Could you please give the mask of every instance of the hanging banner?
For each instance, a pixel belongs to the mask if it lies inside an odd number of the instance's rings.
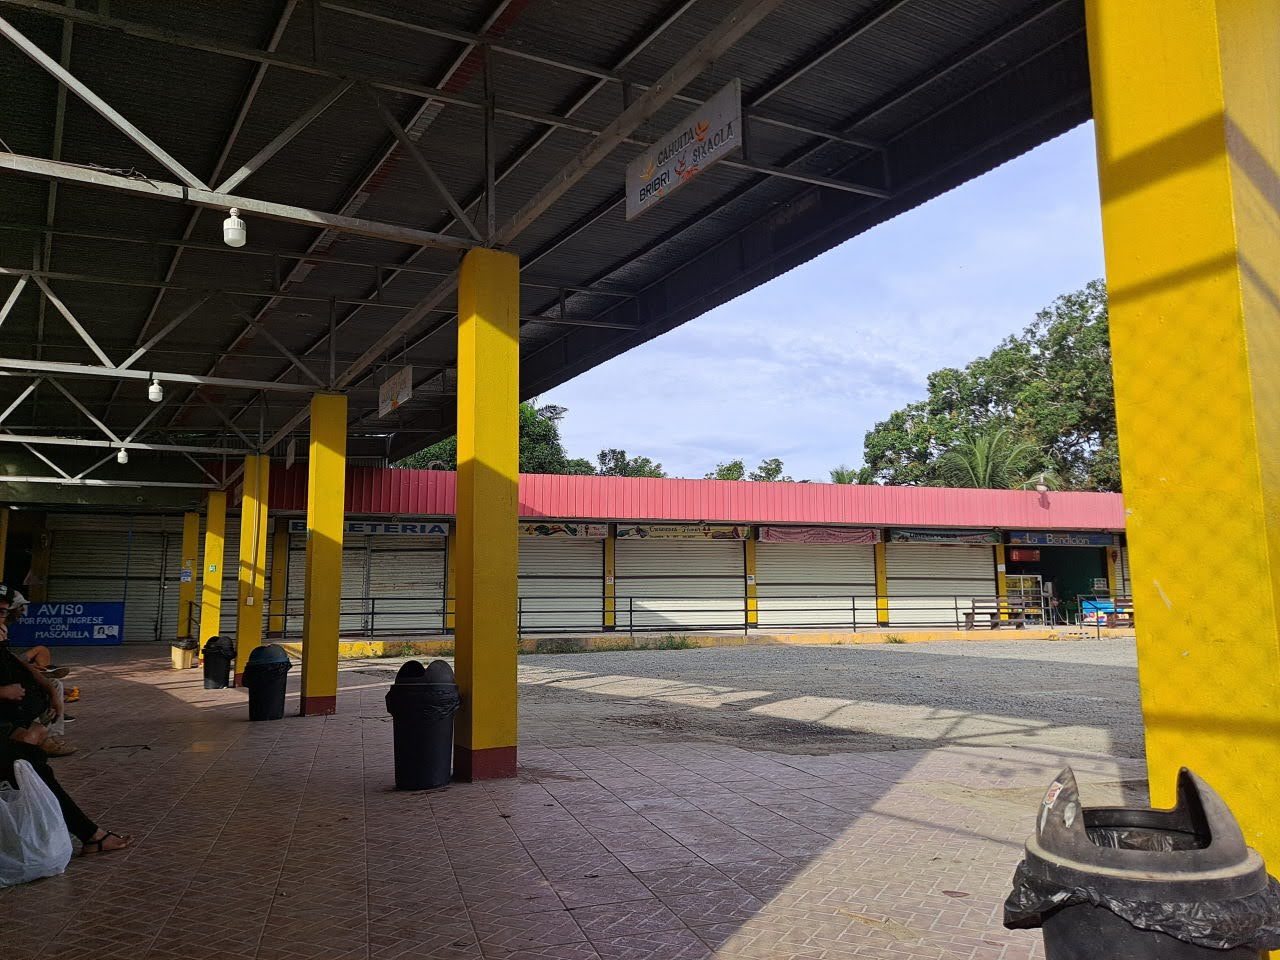
[[[1015,545],[1061,546],[1086,547],[1119,547],[1120,539],[1117,534],[1087,532],[1037,531],[1019,531],[1008,533],[1008,543]]]
[[[849,528],[814,526],[761,526],[759,532],[759,541],[771,543],[842,544],[873,544],[881,542],[881,530],[873,528]]]
[[[519,535],[523,537],[558,538],[603,539],[608,535],[608,524],[564,521],[560,522],[545,522],[519,524]]]
[[[1000,542],[1000,535],[994,531],[984,530],[939,530],[896,528],[890,531],[889,541],[896,543],[939,543],[970,544],[992,544]]]
[[[380,385],[379,390],[379,398],[378,417],[385,417],[396,410],[410,399],[413,391],[412,374],[412,365],[406,365],[399,370]]]
[[[735,78],[690,115],[679,125],[629,163],[625,173],[626,219],[630,220],[663,200],[741,144],[741,82]]]
[[[121,644],[123,639],[124,602],[41,602],[30,605],[26,616],[9,626],[9,642],[15,647],[69,645],[99,646]]]
[[[746,540],[750,525],[665,524],[641,524],[639,525],[619,525],[617,535],[619,539],[691,540]]]
[[[296,461],[297,447],[297,440],[296,436],[290,439],[286,449],[286,453],[285,466],[286,470],[291,468]]]
[[[348,520],[344,522],[344,535],[442,536],[447,536],[449,532],[449,522],[431,521],[396,521],[392,522],[374,521]],[[289,521],[289,532],[294,533],[307,533],[306,519],[296,518]]]

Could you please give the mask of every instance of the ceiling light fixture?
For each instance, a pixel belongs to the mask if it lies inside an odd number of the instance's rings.
[[[117,463],[123,465],[129,463],[129,455],[127,449],[122,447],[118,452],[116,457]]]
[[[160,403],[163,399],[163,389],[157,378],[153,375],[148,391],[148,398],[151,402]]]
[[[223,222],[223,238],[226,245],[237,248],[244,246],[247,238],[246,223],[240,218],[238,208],[231,208],[228,216]]]

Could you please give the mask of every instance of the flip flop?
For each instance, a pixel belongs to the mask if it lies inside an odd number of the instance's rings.
[[[132,837],[128,835],[122,835],[108,830],[104,836],[95,840],[83,841],[80,856],[84,856],[95,853],[109,853],[128,848],[132,842]],[[106,840],[112,837],[124,841],[124,846],[109,849],[105,849],[103,845]]]

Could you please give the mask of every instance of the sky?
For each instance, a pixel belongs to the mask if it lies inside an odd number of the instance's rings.
[[[861,464],[864,433],[896,409],[924,397],[928,373],[984,356],[1006,336],[1021,331],[1052,299],[1104,274],[1092,123],[1088,123],[991,172],[882,225],[648,343],[611,360],[538,398],[540,403],[567,406],[561,433],[569,456],[592,458],[602,448],[617,447],[662,463],[669,476],[700,478],[722,462],[742,457],[749,469],[767,457],[779,457],[791,478],[827,481],[832,466]]]

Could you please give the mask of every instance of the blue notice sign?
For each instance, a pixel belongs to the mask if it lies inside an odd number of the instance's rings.
[[[31,604],[25,617],[9,627],[9,642],[16,647],[39,645],[108,645],[121,644],[123,637],[124,602],[43,602]]]

